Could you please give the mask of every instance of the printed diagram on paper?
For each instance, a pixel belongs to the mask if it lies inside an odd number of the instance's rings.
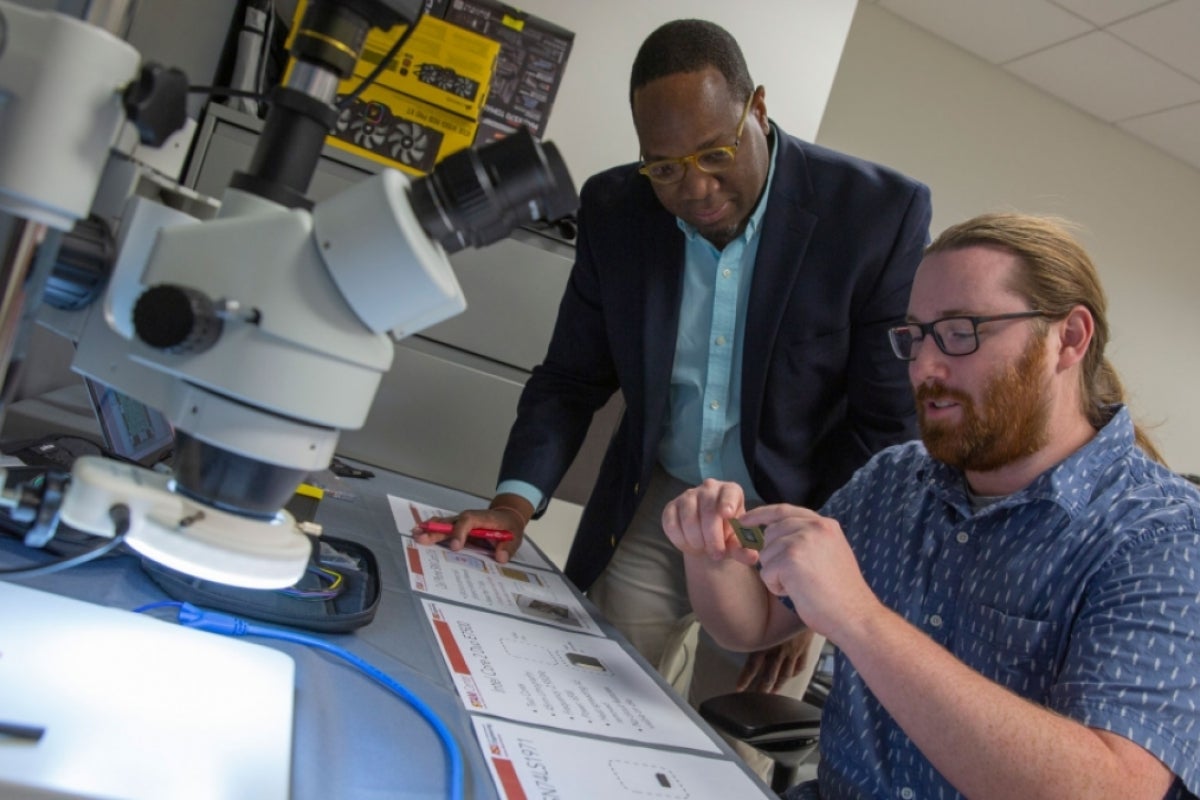
[[[661,800],[684,800],[717,797],[735,798],[772,797],[734,762],[694,754],[647,747],[562,733],[476,715],[473,719],[476,736],[500,796],[512,800],[516,798],[655,798]]]
[[[603,636],[600,626],[587,612],[567,581],[561,574],[533,569],[514,560],[504,564],[497,563],[487,549],[469,546],[457,552],[440,545],[421,545],[411,538],[405,538],[405,560],[410,585],[414,590],[441,598],[571,630]],[[444,515],[444,512],[433,513],[425,507],[392,498],[394,513],[399,521],[401,513],[395,507],[400,504],[414,505],[420,519]]]
[[[462,702],[471,711],[588,734],[628,739],[649,744],[668,742],[676,746],[711,752],[721,752],[710,736],[686,714],[669,690],[654,680],[646,669],[615,640],[589,636],[519,620],[502,621],[495,614],[425,599],[423,605]]]
[[[405,542],[406,563],[412,588],[423,593],[485,609],[568,629],[603,636],[601,629],[573,593],[569,585],[561,575],[528,568],[516,563],[499,564],[486,554],[476,553],[468,549],[455,552],[439,545],[423,546],[410,539]]]

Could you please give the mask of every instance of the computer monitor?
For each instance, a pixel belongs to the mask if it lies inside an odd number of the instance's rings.
[[[94,379],[84,378],[106,447],[111,454],[150,468],[170,455],[174,441],[173,429],[162,413]]]

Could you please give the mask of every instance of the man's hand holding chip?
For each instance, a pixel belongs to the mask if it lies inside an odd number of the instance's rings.
[[[773,536],[764,519],[754,519],[755,512],[746,512],[743,490],[736,484],[709,480],[680,495],[665,506],[662,517],[664,533],[676,548],[684,554],[689,596],[698,617],[717,642],[730,650],[757,651],[779,644],[803,632],[803,627],[796,615],[767,592],[757,566],[772,544]],[[750,675],[743,675],[743,683],[755,682],[759,667],[769,662],[758,660]],[[773,650],[767,658],[773,665],[767,670],[774,672],[781,650]],[[772,676],[770,690],[775,690],[778,676]],[[776,511],[786,507],[770,506]]]
[[[745,512],[744,493],[738,484],[709,479],[700,485],[688,490],[665,506],[662,517],[663,530],[675,547],[687,555],[706,555],[713,561],[732,559],[751,566],[758,561],[758,551],[764,541],[761,528],[748,529],[735,521]]]
[[[742,515],[741,524],[759,525],[764,528],[766,542],[759,556],[759,575],[762,582],[772,594],[788,598],[798,615],[810,627],[837,644],[846,627],[861,627],[861,623],[882,611],[883,607],[864,579],[856,557],[839,523],[810,509],[785,504],[758,507]]]
[[[855,557],[838,522],[806,508],[783,504],[761,506],[747,512],[742,491],[739,485],[708,480],[666,504],[662,518],[663,530],[671,542],[688,557],[704,557],[711,567],[705,569],[705,581],[716,580],[715,587],[732,576],[720,563],[731,561],[758,567],[754,580],[762,583],[773,595],[789,597],[801,619],[819,633],[832,637],[849,620],[878,611],[879,603],[863,579]],[[689,589],[693,576],[689,565]]]

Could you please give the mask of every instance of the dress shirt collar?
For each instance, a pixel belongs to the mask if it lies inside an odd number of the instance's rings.
[[[1072,519],[1084,512],[1098,480],[1111,464],[1128,453],[1135,445],[1133,422],[1125,405],[1116,405],[1109,408],[1111,416],[1108,423],[1085,445],[1034,480],[1030,485],[975,512],[972,507],[962,471],[935,460],[929,460],[919,479],[926,482],[933,493],[968,517],[976,513],[986,513],[992,509],[1014,506],[1037,500],[1045,500],[1060,506]]]

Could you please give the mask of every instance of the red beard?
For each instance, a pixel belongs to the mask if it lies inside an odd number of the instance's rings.
[[[984,389],[979,410],[968,394],[936,384],[923,384],[915,389],[919,424],[924,444],[932,457],[958,469],[983,472],[999,469],[1040,450],[1048,441],[1049,408],[1045,397],[1042,377],[1045,358],[1042,339],[1035,337],[1017,361],[993,378]],[[948,399],[960,404],[963,418],[956,423],[926,420],[926,404],[931,401]]]

